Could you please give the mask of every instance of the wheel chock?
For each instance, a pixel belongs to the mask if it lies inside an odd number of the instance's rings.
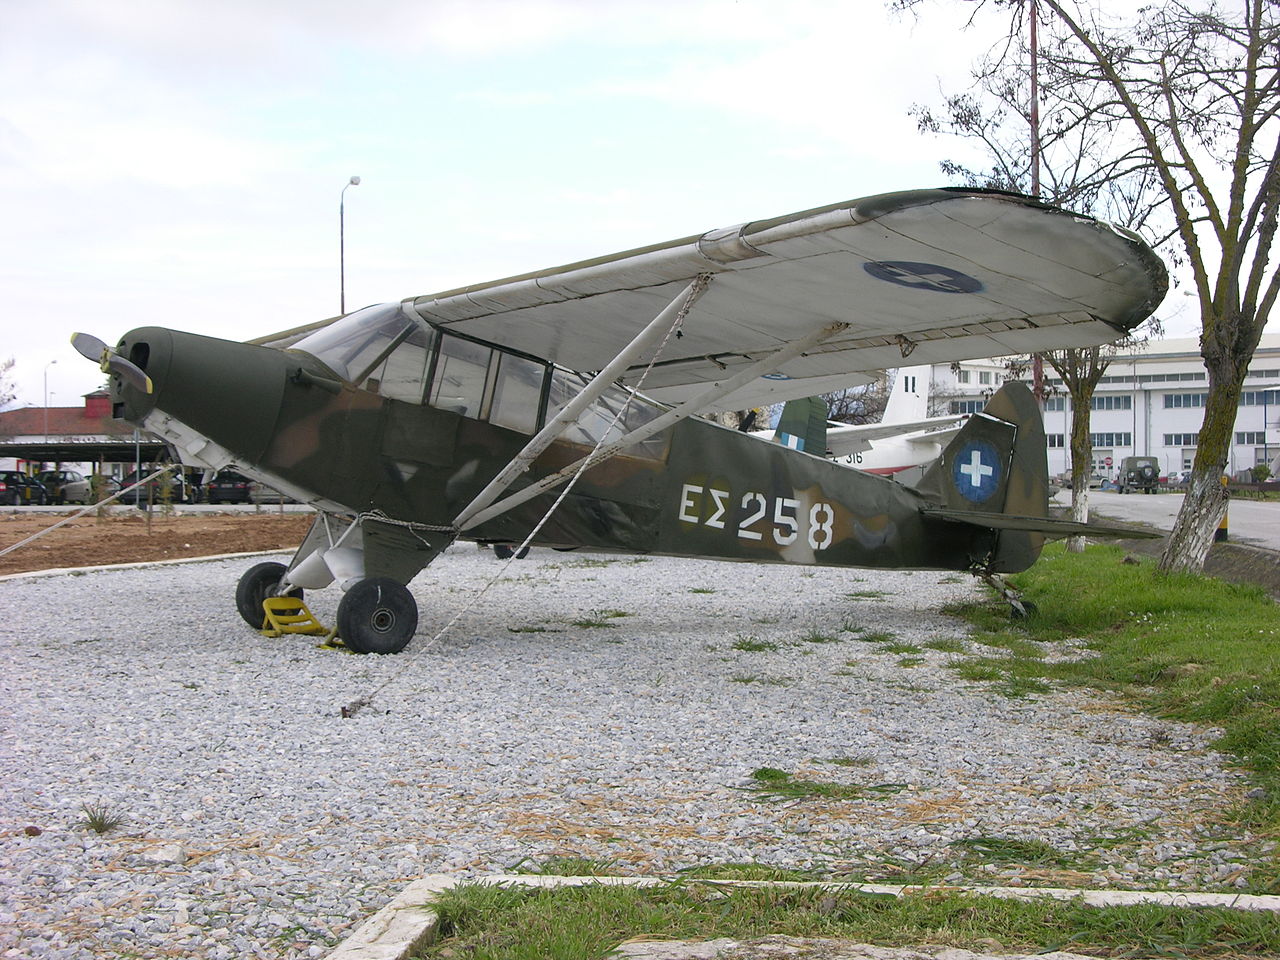
[[[324,635],[331,633],[313,615],[302,600],[296,597],[267,597],[263,602],[264,618],[263,626],[260,631],[264,636],[275,637],[287,634]]]

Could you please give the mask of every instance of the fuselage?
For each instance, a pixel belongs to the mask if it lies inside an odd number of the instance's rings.
[[[333,514],[386,517],[402,525],[448,530],[464,507],[586,380],[578,374],[417,324],[383,338],[381,354],[360,341],[350,345],[366,353],[359,369],[307,352],[307,341],[285,350],[226,341],[159,328],[140,328],[124,336],[118,350],[144,368],[157,386],[151,396],[117,383],[117,413],[172,441],[187,461],[215,468],[231,464]],[[686,419],[584,473],[538,533],[535,544],[736,560],[899,568],[966,569],[991,550],[992,534],[927,518],[922,496],[910,488],[697,419]],[[663,410],[641,397],[613,387],[515,481],[513,491],[578,460],[602,437],[613,439]],[[557,487],[465,532],[468,539],[497,542],[522,541],[560,495]]]

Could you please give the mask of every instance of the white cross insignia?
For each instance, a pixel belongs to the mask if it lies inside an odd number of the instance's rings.
[[[984,477],[994,475],[994,467],[985,465],[982,461],[981,452],[977,449],[972,449],[970,463],[960,465],[959,471],[968,476],[972,487],[977,488],[981,486]]]

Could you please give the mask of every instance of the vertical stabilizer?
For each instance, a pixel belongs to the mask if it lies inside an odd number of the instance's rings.
[[[1023,518],[1048,518],[1048,475],[1045,437],[1041,415],[1032,393],[1023,383],[1009,382],[990,399],[981,413],[972,415],[915,487],[919,493],[946,510],[991,514],[1007,514]],[[1031,565],[1043,545],[1043,534],[1026,530],[1003,529],[994,534],[996,538],[988,568],[993,572],[1019,571]]]
[[[911,423],[925,419],[929,416],[928,403],[932,367],[928,365],[897,368],[881,422],[885,424],[904,423]]]
[[[821,397],[809,397],[788,401],[785,405],[774,434],[774,439],[782,445],[821,457],[826,455],[826,429],[828,410],[826,403]]]

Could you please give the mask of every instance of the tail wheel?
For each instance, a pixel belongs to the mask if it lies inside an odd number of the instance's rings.
[[[238,611],[247,624],[256,629],[262,629],[265,617],[262,602],[269,597],[280,595],[279,586],[286,570],[285,565],[277,562],[264,562],[250,568],[241,576],[236,589],[236,605]],[[295,596],[301,599],[303,594],[301,587],[288,591],[288,596]]]
[[[352,652],[387,654],[398,653],[406,647],[416,631],[418,618],[416,602],[406,587],[391,578],[379,577],[359,581],[343,595],[337,611],[337,634]]]

